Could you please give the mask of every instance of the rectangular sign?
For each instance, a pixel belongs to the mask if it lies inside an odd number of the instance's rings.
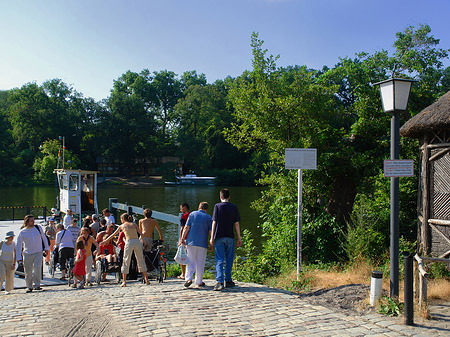
[[[317,149],[312,149],[290,148],[285,148],[285,169],[317,169]]]
[[[413,176],[414,174],[414,169],[413,160],[384,160],[384,176],[387,177],[402,177]]]

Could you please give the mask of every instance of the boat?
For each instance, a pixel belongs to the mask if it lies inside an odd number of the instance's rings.
[[[63,168],[54,170],[57,176],[59,191],[58,206],[60,213],[65,213],[68,209],[72,210],[73,214],[78,214],[78,218],[81,219],[83,215],[92,214],[98,214],[97,193],[97,171],[92,171],[73,169],[65,169]]]
[[[175,177],[177,181],[175,182],[166,182],[167,185],[203,185],[214,186],[215,184],[216,177],[206,177],[198,176],[195,174],[190,173],[192,174],[187,174],[183,176],[177,176]]]

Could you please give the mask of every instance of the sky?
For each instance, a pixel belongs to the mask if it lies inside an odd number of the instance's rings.
[[[128,70],[139,72],[145,69],[152,71],[170,70],[179,75],[192,70],[205,74],[209,83],[231,76],[235,77],[252,68],[251,38],[252,32],[257,32],[269,54],[279,55],[278,66],[303,65],[320,70],[323,66],[333,67],[341,57],[352,57],[363,51],[371,54],[382,49],[392,51],[396,33],[410,26],[429,25],[435,38],[440,39],[440,48],[450,49],[450,0],[157,0],[79,0],[75,1],[47,0],[0,0],[0,91],[16,88],[31,82],[41,84],[47,80],[59,78],[85,96],[100,100],[108,97],[114,81]],[[447,59],[443,65],[450,66]]]

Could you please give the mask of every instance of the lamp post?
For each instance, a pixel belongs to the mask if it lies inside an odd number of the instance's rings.
[[[411,86],[414,81],[406,79],[397,79],[394,78],[374,84],[380,86],[380,93],[384,112],[392,112],[391,125],[391,160],[399,159],[400,138],[399,129],[399,123],[398,112],[406,110],[410,92]],[[390,298],[399,297],[399,177],[391,177],[390,188]]]

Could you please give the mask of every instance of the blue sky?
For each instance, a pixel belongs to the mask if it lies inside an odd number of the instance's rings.
[[[29,82],[41,83],[47,79],[59,78],[87,97],[92,97],[97,100],[108,97],[114,80],[129,69],[138,72],[145,68],[153,71],[170,70],[180,75],[185,71],[192,70],[205,74],[209,83],[229,75],[235,78],[251,67],[251,56],[250,40],[252,32],[258,32],[270,54],[279,55],[278,66],[303,65],[318,69],[325,65],[331,67],[338,62],[339,57],[352,56],[361,51],[372,53],[382,49],[392,50],[395,34],[410,25],[429,24],[434,36],[441,40],[440,48],[450,49],[450,0],[234,0],[80,0],[74,1],[38,0],[0,0],[0,90],[15,88]],[[448,59],[444,65],[450,66]]]

